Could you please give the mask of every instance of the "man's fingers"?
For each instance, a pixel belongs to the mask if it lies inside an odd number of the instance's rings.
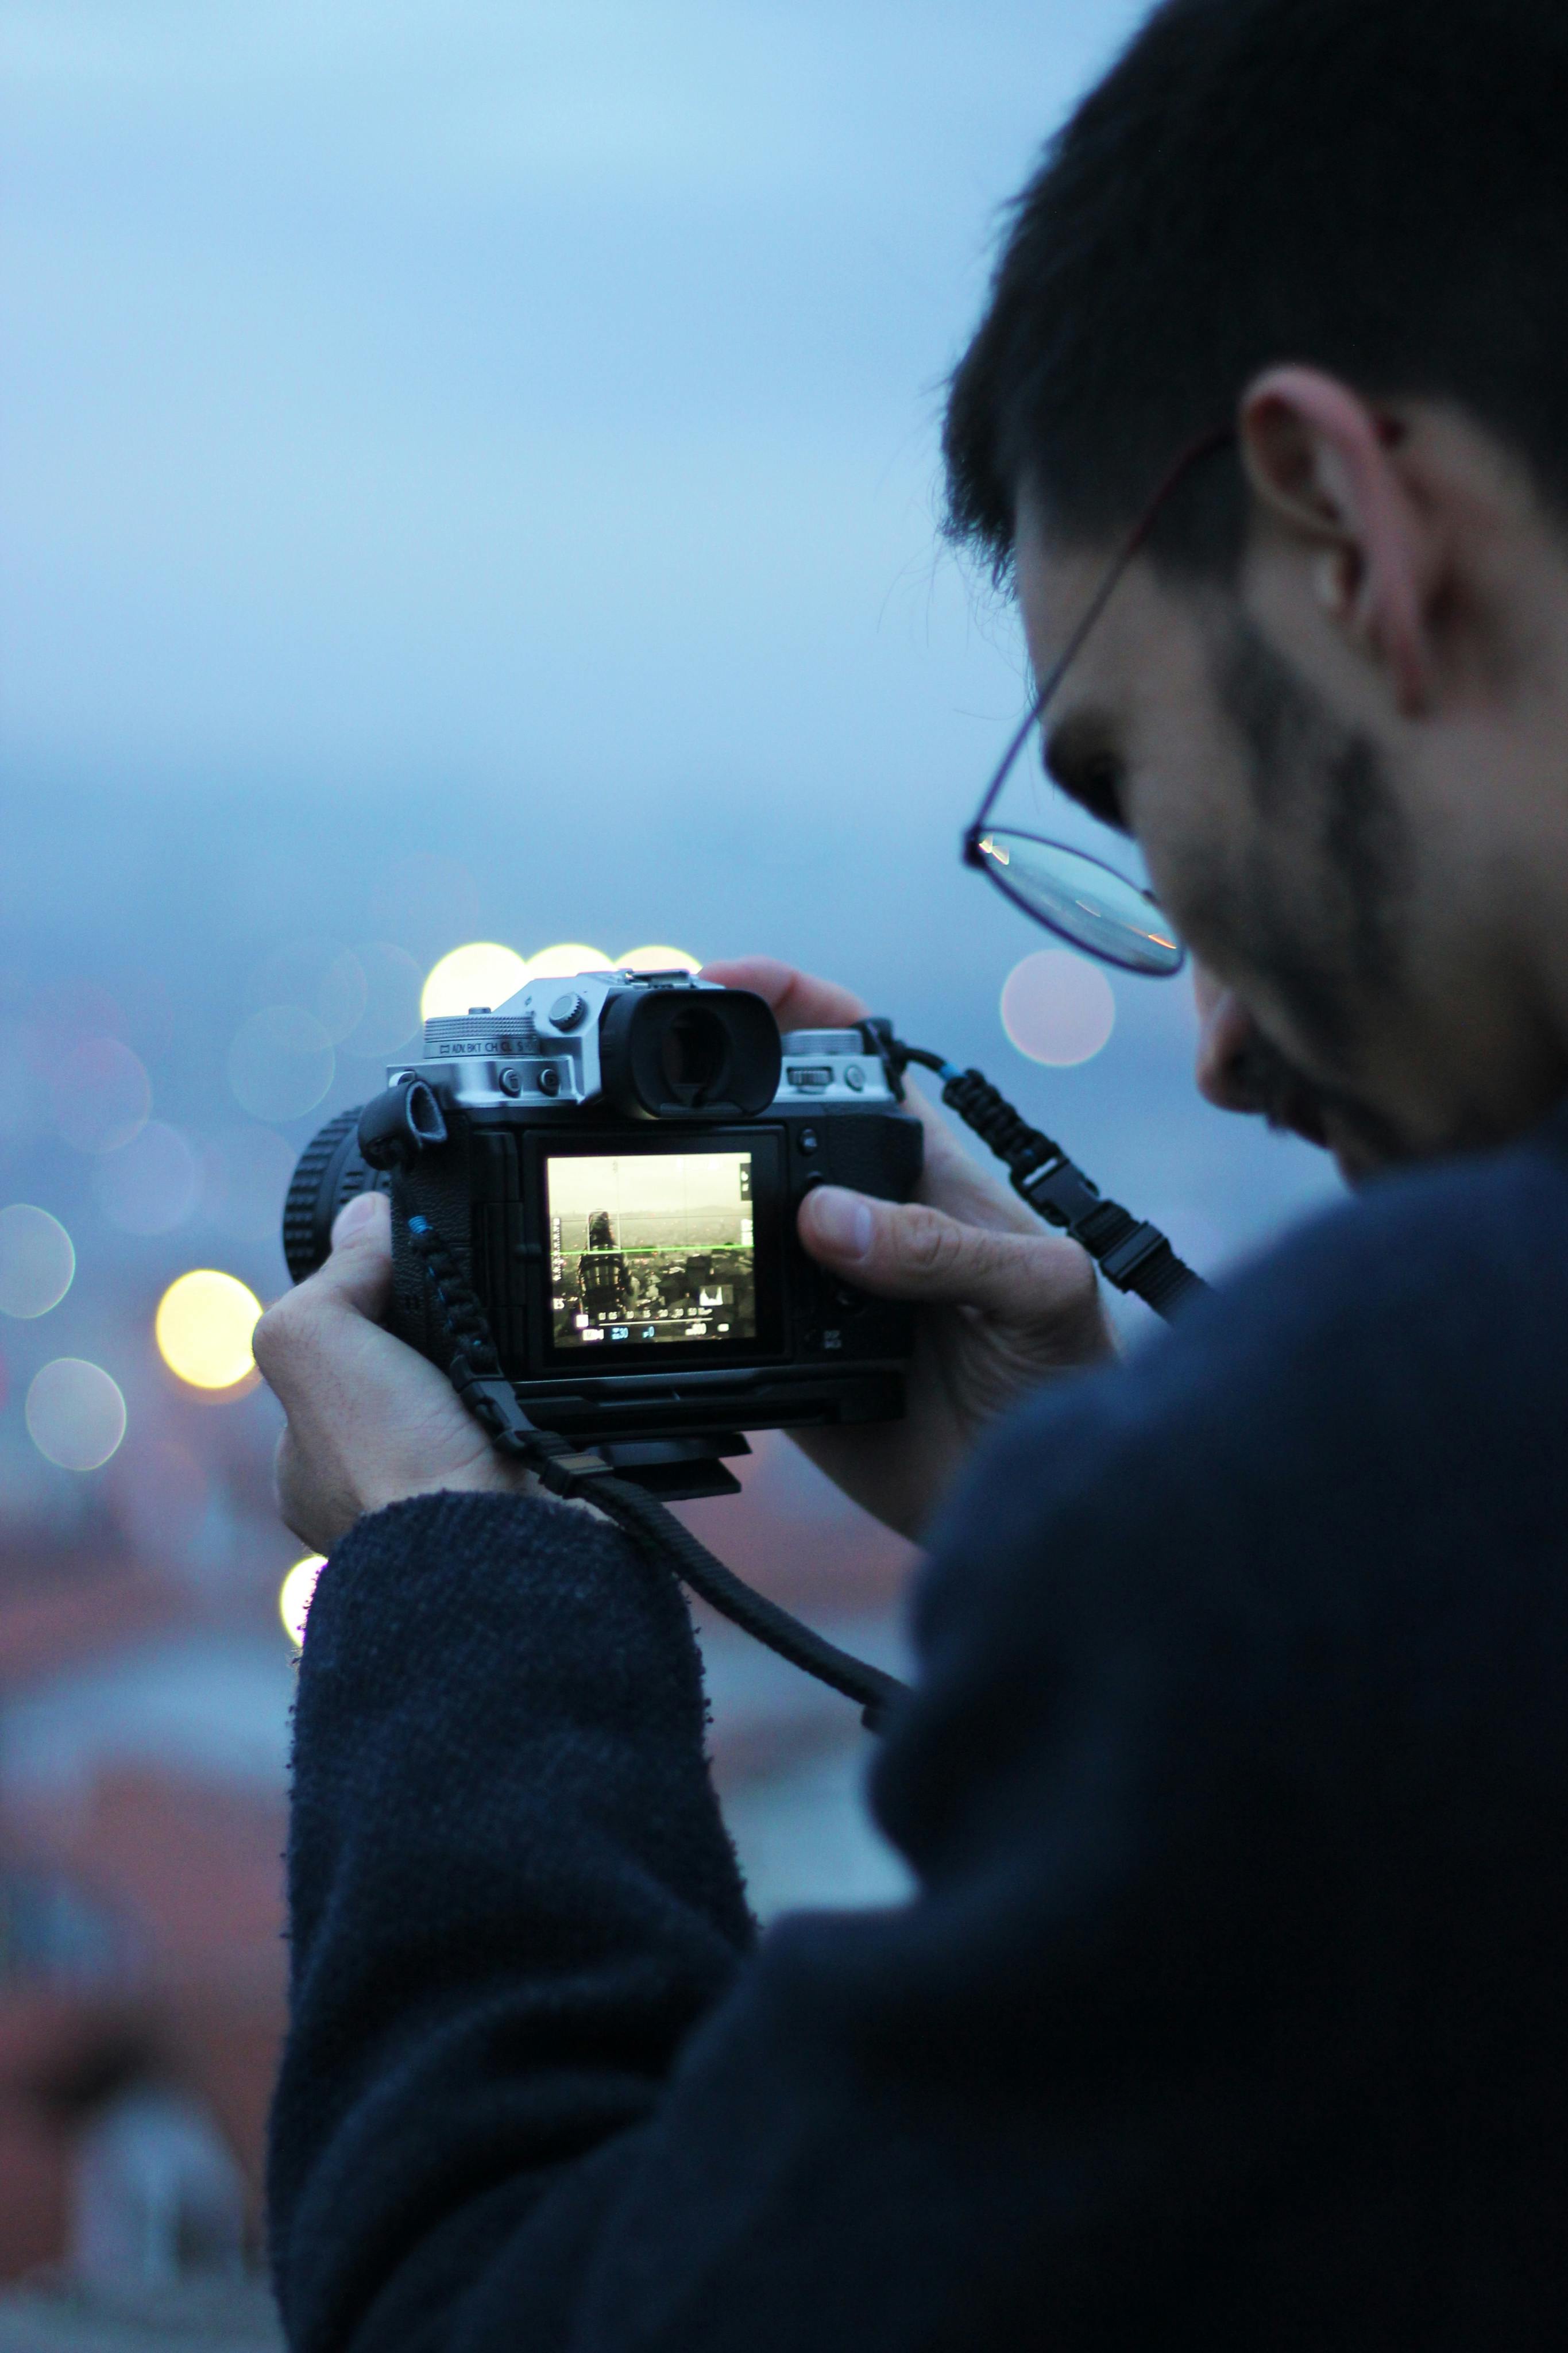
[[[811,1254],[869,1293],[933,1303],[963,1303],[1015,1323],[1082,1314],[1094,1306],[1095,1284],[1092,1264],[1077,1244],[1039,1232],[1025,1235],[970,1225],[924,1204],[889,1204],[835,1187],[820,1187],[806,1196],[798,1216],[801,1238]]]
[[[390,1203],[383,1194],[362,1193],[344,1206],[333,1223],[331,1254],[310,1282],[318,1292],[375,1320],[384,1313],[390,1293],[392,1259]]]
[[[759,956],[723,960],[703,966],[700,976],[730,988],[746,988],[763,997],[773,1008],[781,1029],[846,1027],[866,1017],[868,1009],[863,1000],[840,985],[806,975],[777,959]]]
[[[348,1203],[334,1221],[332,1251],[321,1269],[278,1302],[258,1323],[252,1341],[257,1362],[267,1381],[288,1400],[290,1369],[303,1349],[310,1350],[322,1321],[347,1313],[378,1323],[389,1302],[392,1278],[390,1207],[384,1196],[367,1193]]]

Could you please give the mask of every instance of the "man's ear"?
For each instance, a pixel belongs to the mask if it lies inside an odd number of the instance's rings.
[[[1441,557],[1431,527],[1414,500],[1398,456],[1403,431],[1336,378],[1302,365],[1271,367],[1248,385],[1240,404],[1237,430],[1242,459],[1254,494],[1311,562],[1319,602],[1349,639],[1387,670],[1403,716],[1416,717],[1431,706],[1436,670],[1427,618]]]

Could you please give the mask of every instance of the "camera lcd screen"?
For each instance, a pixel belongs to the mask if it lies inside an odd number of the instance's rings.
[[[546,1154],[544,1172],[550,1241],[551,1331],[555,1349],[643,1347],[663,1344],[729,1345],[758,1339],[752,1151],[726,1150],[594,1155]]]

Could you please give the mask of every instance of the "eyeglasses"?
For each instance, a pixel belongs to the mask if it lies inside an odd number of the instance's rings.
[[[1165,476],[1071,634],[987,786],[979,811],[963,837],[963,863],[979,870],[1022,912],[1081,950],[1111,965],[1152,976],[1171,976],[1181,969],[1186,954],[1152,893],[1089,853],[1026,831],[988,822],[1026,744],[1031,737],[1125,571],[1145,543],[1166,501],[1195,464],[1233,441],[1233,427],[1210,433],[1186,449]]]

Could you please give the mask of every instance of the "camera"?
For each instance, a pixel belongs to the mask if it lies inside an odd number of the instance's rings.
[[[373,1187],[393,1194],[394,1292],[389,1327],[441,1366],[452,1356],[446,1315],[407,1229],[410,1213],[426,1217],[483,1307],[506,1377],[532,1422],[601,1451],[616,1470],[668,1500],[737,1490],[722,1459],[747,1451],[743,1430],[897,1419],[912,1339],[911,1311],[858,1293],[814,1264],[795,1238],[797,1205],[815,1185],[827,1181],[892,1200],[910,1198],[921,1170],[923,1135],[880,1046],[886,1025],[781,1034],[765,1000],[684,974],[611,971],[531,981],[502,1007],[426,1022],[421,1058],[389,1069],[385,1092],[328,1124],[301,1155],[286,1198],[282,1241],[291,1277],[304,1280],[327,1256],[333,1218],[354,1195]]]

